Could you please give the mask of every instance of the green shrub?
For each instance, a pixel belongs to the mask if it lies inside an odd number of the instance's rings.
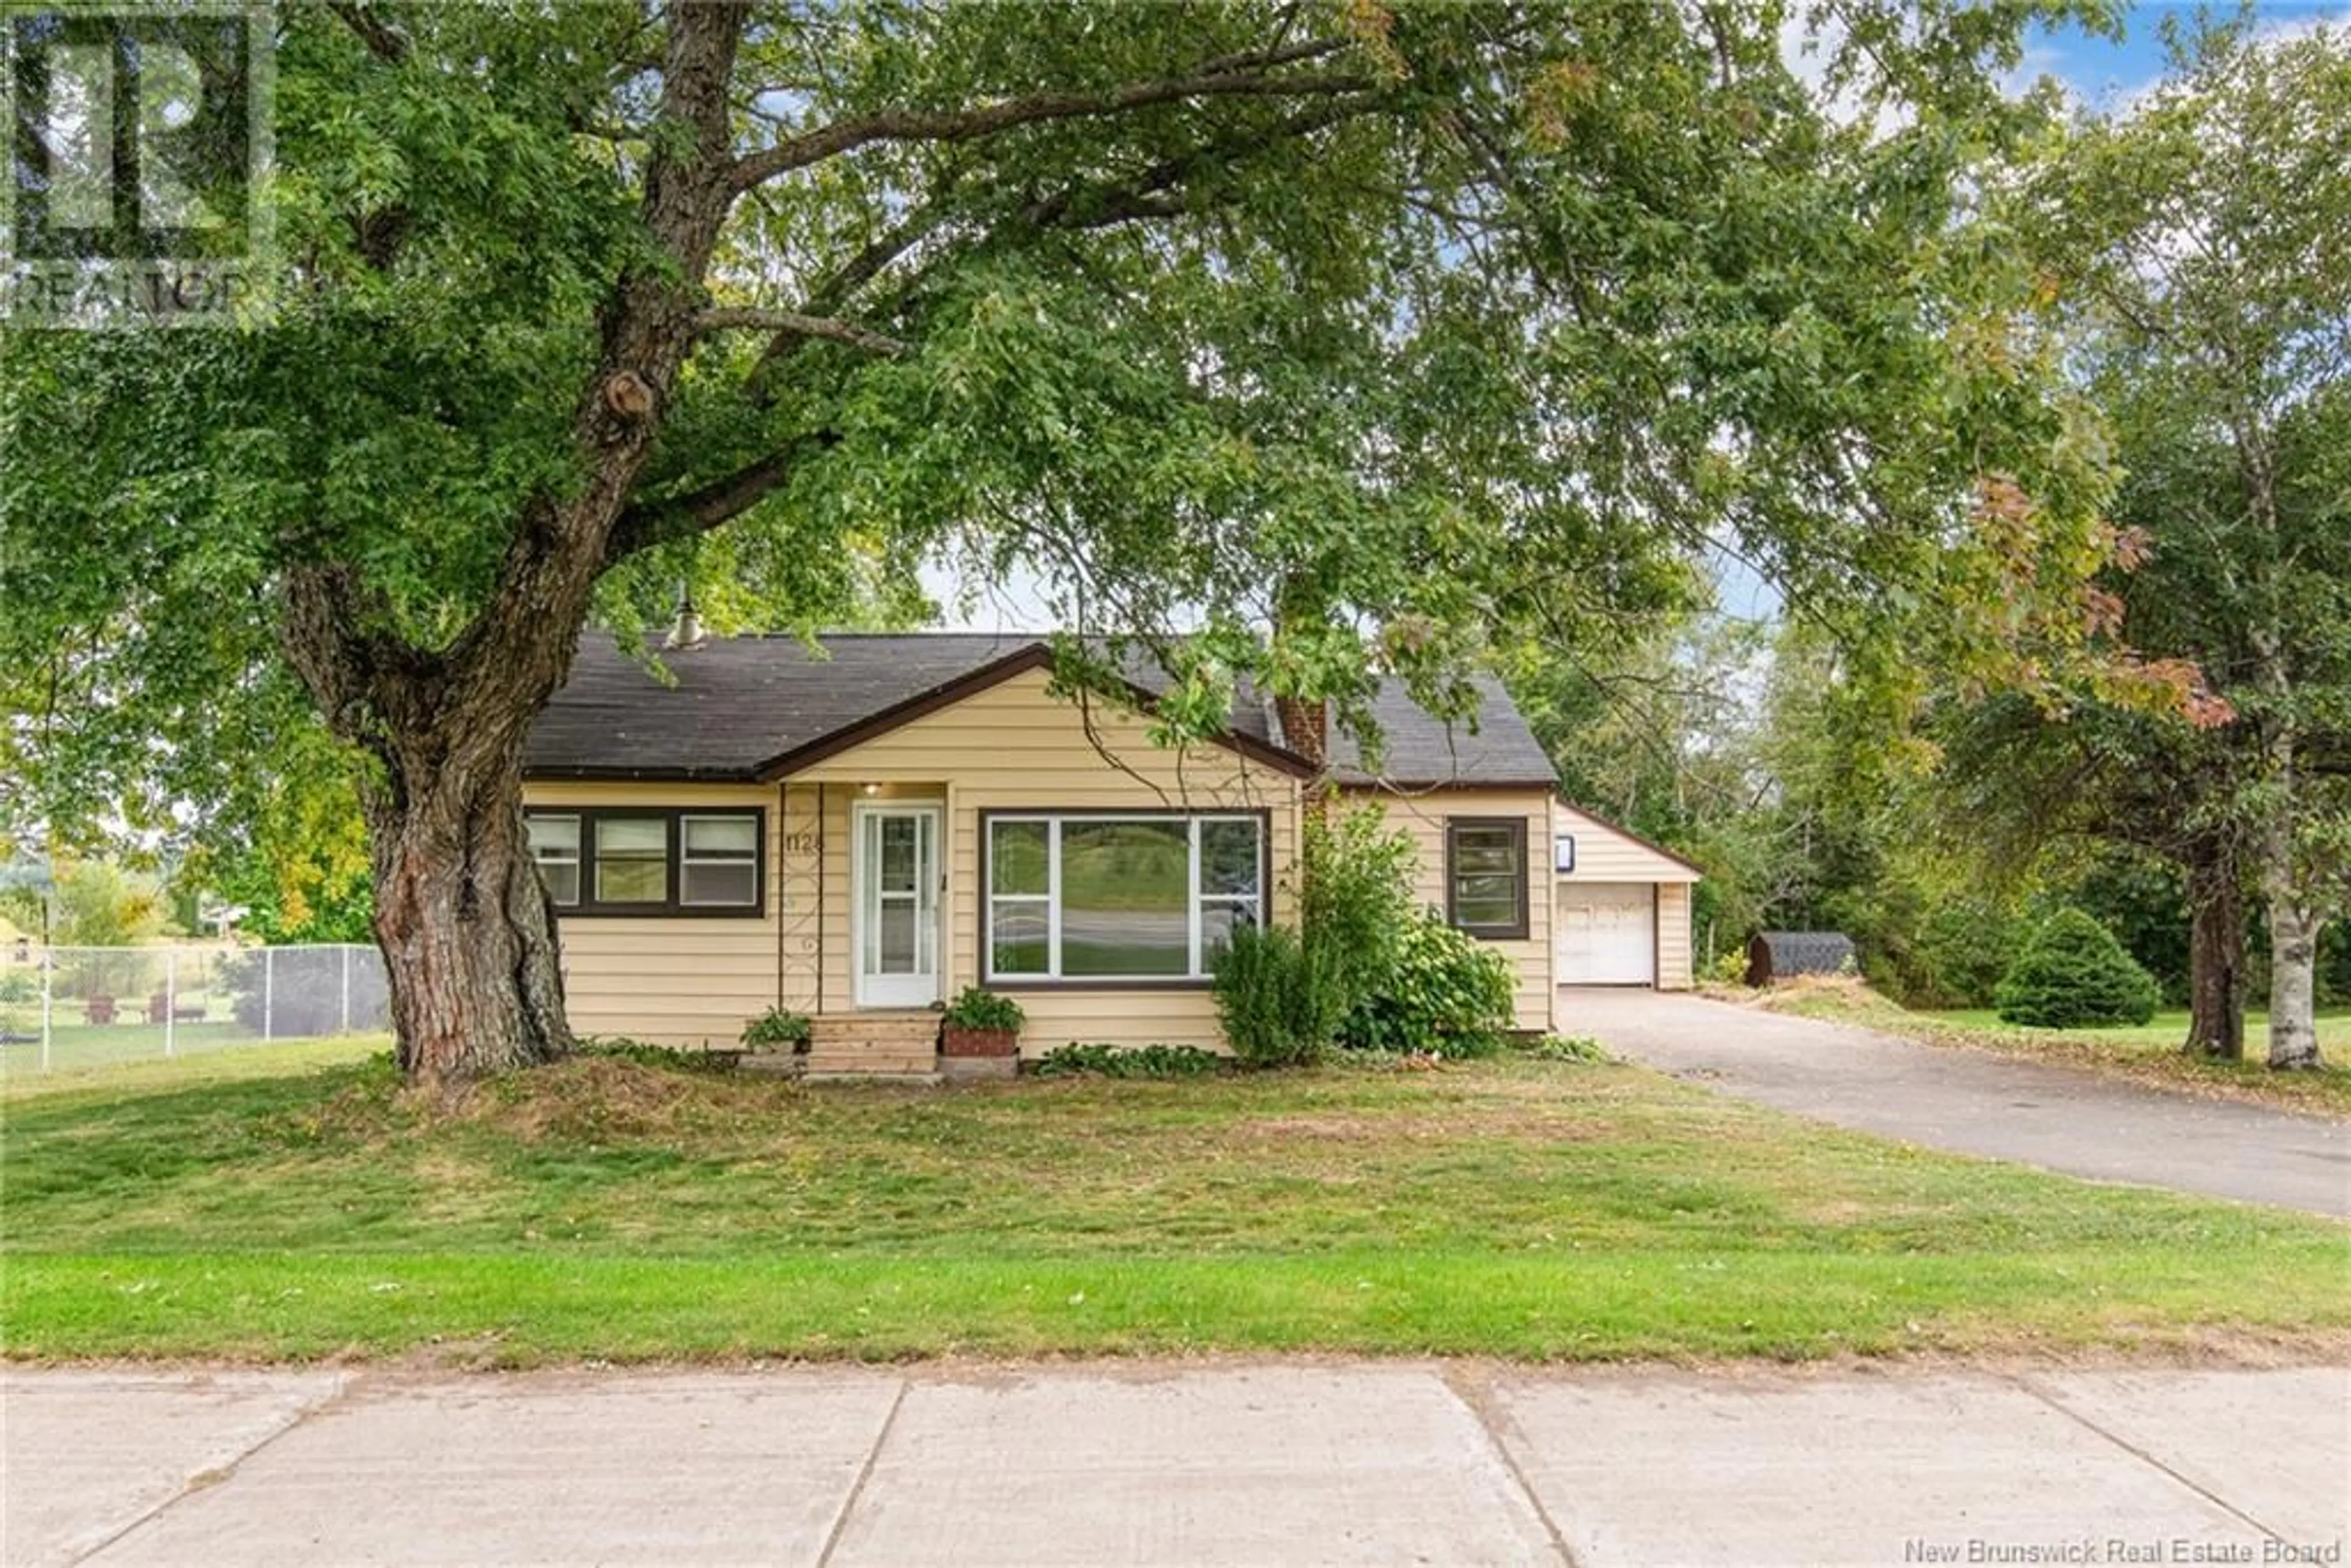
[[[31,1026],[32,1006],[38,998],[38,988],[30,975],[14,972],[0,976],[0,1041],[25,1034]]]
[[[2105,927],[2078,909],[2060,909],[2028,939],[1998,988],[1995,1003],[2001,1019],[2024,1026],[2057,1029],[2120,1024],[2143,1024],[2152,1016],[2160,999],[2156,983]]]
[[[1594,1038],[1545,1034],[1519,1047],[1520,1053],[1538,1061],[1583,1064],[1609,1064],[1616,1059]]]
[[[1196,1047],[1168,1044],[1152,1044],[1138,1048],[1123,1048],[1107,1043],[1071,1043],[1048,1052],[1035,1062],[1031,1071],[1044,1077],[1093,1075],[1115,1078],[1163,1079],[1200,1077],[1222,1071],[1228,1063],[1223,1056]]]
[[[809,1016],[778,1007],[769,1009],[742,1031],[739,1041],[747,1047],[769,1050],[787,1048],[795,1052],[806,1051],[810,1042],[812,1025]]]
[[[1013,998],[976,987],[968,987],[944,1010],[943,1020],[949,1027],[977,1031],[1019,1033],[1026,1019],[1023,1010]]]
[[[1238,1061],[1256,1068],[1309,1064],[1322,1056],[1346,1011],[1345,981],[1327,943],[1307,944],[1298,933],[1285,927],[1257,928],[1241,925],[1217,955],[1214,964],[1214,994],[1227,1039]]]
[[[1341,1018],[1377,995],[1392,982],[1398,964],[1401,936],[1418,914],[1412,884],[1417,850],[1409,832],[1386,831],[1384,815],[1376,806],[1311,814],[1304,829],[1300,908],[1301,938],[1332,970]]]
[[[2016,918],[1997,904],[1979,899],[1955,898],[1941,903],[1925,920],[1916,938],[1899,994],[1907,1006],[1980,1008],[1992,1003],[2001,981],[2018,956],[2020,931]]]
[[[704,1050],[665,1046],[619,1036],[590,1036],[580,1039],[575,1052],[577,1056],[623,1061],[638,1066],[685,1072],[707,1073],[729,1071],[736,1065],[733,1057]]]
[[[1352,1049],[1426,1052],[1456,1058],[1489,1055],[1499,1050],[1514,1019],[1514,974],[1510,961],[1496,949],[1447,925],[1434,911],[1424,911],[1398,931],[1395,968],[1386,987],[1346,1015],[1336,1032],[1340,1043]]]

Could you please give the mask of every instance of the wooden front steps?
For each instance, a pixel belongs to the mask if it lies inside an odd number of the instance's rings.
[[[806,1081],[879,1080],[904,1082],[935,1082],[939,1075],[937,1043],[941,1015],[930,1009],[893,1009],[817,1016],[813,1020],[805,1074]]]

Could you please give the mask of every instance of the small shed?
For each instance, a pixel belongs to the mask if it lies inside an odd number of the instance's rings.
[[[1857,953],[1852,939],[1841,932],[1762,932],[1750,939],[1746,983],[1754,988],[1801,976],[1857,973]]]

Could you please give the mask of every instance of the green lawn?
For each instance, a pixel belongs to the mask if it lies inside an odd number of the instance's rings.
[[[1857,1023],[1938,1043],[1989,1049],[2106,1071],[2164,1087],[2262,1103],[2320,1114],[2351,1115],[2351,1010],[2322,1014],[2318,1035],[2328,1066],[2315,1072],[2275,1073],[2263,1065],[2268,1046],[2266,1014],[2257,1011],[2248,1014],[2246,1061],[2230,1064],[2189,1057],[2180,1050],[2189,1021],[2185,1009],[2161,1011],[2145,1026],[2063,1030],[2030,1030],[2005,1023],[1991,1009],[1923,1012],[1907,1009],[1855,982],[1805,982],[1773,990],[1764,1000],[1773,1009]]]
[[[283,1077],[293,1070],[355,1062],[390,1049],[389,1035],[358,1034],[267,1043],[256,1042],[249,1034],[199,1036],[169,1058],[162,1056],[159,1030],[141,1040],[73,1040],[73,1051],[53,1046],[51,1071],[40,1071],[37,1046],[11,1046],[0,1052],[0,1105],[29,1098],[99,1090],[108,1097],[194,1083],[256,1077]]]
[[[810,1090],[788,1082],[590,1059],[496,1082],[451,1110],[406,1096],[382,1060],[207,1082],[110,1082],[0,1098],[0,1314],[12,1356],[393,1354],[429,1345],[510,1364],[551,1359],[1325,1350],[1544,1357],[1764,1356],[2285,1342],[2331,1351],[2351,1342],[2351,1229],[2301,1217],[2080,1183],[1838,1134],[1624,1068],[1505,1061],[1425,1072],[1339,1070],[1183,1082],[1032,1081],[970,1091]]]
[[[128,1020],[97,1026],[69,1020],[62,1016],[53,1023],[47,1061],[49,1071],[71,1071],[165,1059],[166,1031],[162,1025]],[[256,1041],[256,1033],[226,1017],[200,1022],[183,1020],[172,1027],[170,1047],[174,1055],[209,1052]],[[36,1021],[24,1032],[35,1038],[12,1040],[0,1047],[0,1082],[14,1082],[43,1072],[43,1055]]]

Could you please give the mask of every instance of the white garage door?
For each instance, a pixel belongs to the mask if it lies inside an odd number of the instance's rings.
[[[1555,974],[1559,984],[1654,984],[1656,977],[1654,887],[1646,883],[1562,883],[1559,884],[1555,943]]]

